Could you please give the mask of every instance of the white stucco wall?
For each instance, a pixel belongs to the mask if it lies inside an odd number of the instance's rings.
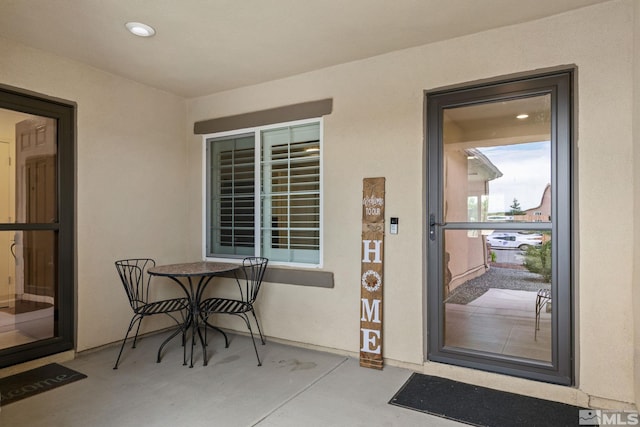
[[[640,168],[637,166],[640,165],[640,2],[634,2],[634,48],[633,52],[634,64],[634,81],[633,128],[634,190],[634,210],[635,214],[634,231],[634,269],[632,282],[633,286],[634,334],[635,352],[634,374],[635,386],[635,402],[637,407],[640,407],[640,215],[636,214],[640,211]]]
[[[579,393],[568,393],[528,381],[512,381],[496,375],[471,373],[467,370],[424,364],[425,372],[445,372],[458,377],[537,394],[550,394],[566,400],[584,399],[586,395],[627,402],[634,401],[634,362],[632,289],[633,267],[633,226],[632,95],[633,1],[618,1],[583,9],[554,17],[397,52],[276,81],[190,100],[188,116],[189,126],[195,121],[330,97],[334,100],[334,113],[325,117],[324,162],[324,268],[335,273],[335,289],[319,289],[273,284],[266,286],[260,308],[265,330],[270,336],[353,352],[358,352],[359,313],[360,197],[363,177],[386,176],[386,215],[400,217],[400,234],[387,236],[385,255],[384,357],[403,363],[423,365],[423,296],[424,292],[423,203],[424,133],[423,91],[455,84],[574,63],[577,67],[578,215],[576,313],[579,322],[577,349],[579,360],[577,371]],[[200,175],[195,171],[190,177],[191,205],[190,238],[195,243],[200,233]],[[189,136],[189,162],[196,171],[201,166],[201,142],[199,136]]]
[[[184,194],[186,159],[184,144],[185,101],[181,98],[0,38],[0,83],[72,101],[77,103],[77,325],[78,336],[77,350],[83,350],[121,339],[129,322],[131,311],[113,265],[117,258],[150,256],[165,262],[185,252],[184,219],[187,211],[186,198]],[[154,323],[148,323],[146,329],[152,328]]]

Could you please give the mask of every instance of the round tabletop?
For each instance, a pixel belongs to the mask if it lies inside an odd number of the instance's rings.
[[[191,276],[207,276],[238,269],[240,265],[231,263],[213,262],[202,261],[200,262],[196,262],[156,266],[148,269],[148,273],[152,275],[161,276],[188,277]]]

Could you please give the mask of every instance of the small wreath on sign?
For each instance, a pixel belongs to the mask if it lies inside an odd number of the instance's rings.
[[[381,276],[376,272],[372,270],[368,270],[363,274],[361,282],[364,289],[370,292],[374,292],[380,289],[382,282]]]

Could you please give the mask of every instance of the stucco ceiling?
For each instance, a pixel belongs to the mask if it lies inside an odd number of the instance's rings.
[[[185,97],[193,97],[264,82],[406,48],[536,19],[609,0],[545,0],[525,1],[503,0],[183,0],[0,0],[0,36],[40,49]],[[124,27],[126,21],[140,21],[152,26],[158,31],[154,37],[145,39],[133,36]]]

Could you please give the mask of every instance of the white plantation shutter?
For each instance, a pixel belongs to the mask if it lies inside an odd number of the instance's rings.
[[[255,192],[255,159],[254,136],[250,136],[214,141],[209,145],[210,185],[209,234],[208,255],[218,254],[235,255],[253,255],[255,246],[255,230],[254,226],[255,220],[254,196]]]
[[[263,131],[261,135],[262,147],[261,173],[263,181],[262,213],[263,217],[262,228],[262,255],[276,261],[310,263],[319,263],[320,235],[320,131],[318,123],[302,125]]]

